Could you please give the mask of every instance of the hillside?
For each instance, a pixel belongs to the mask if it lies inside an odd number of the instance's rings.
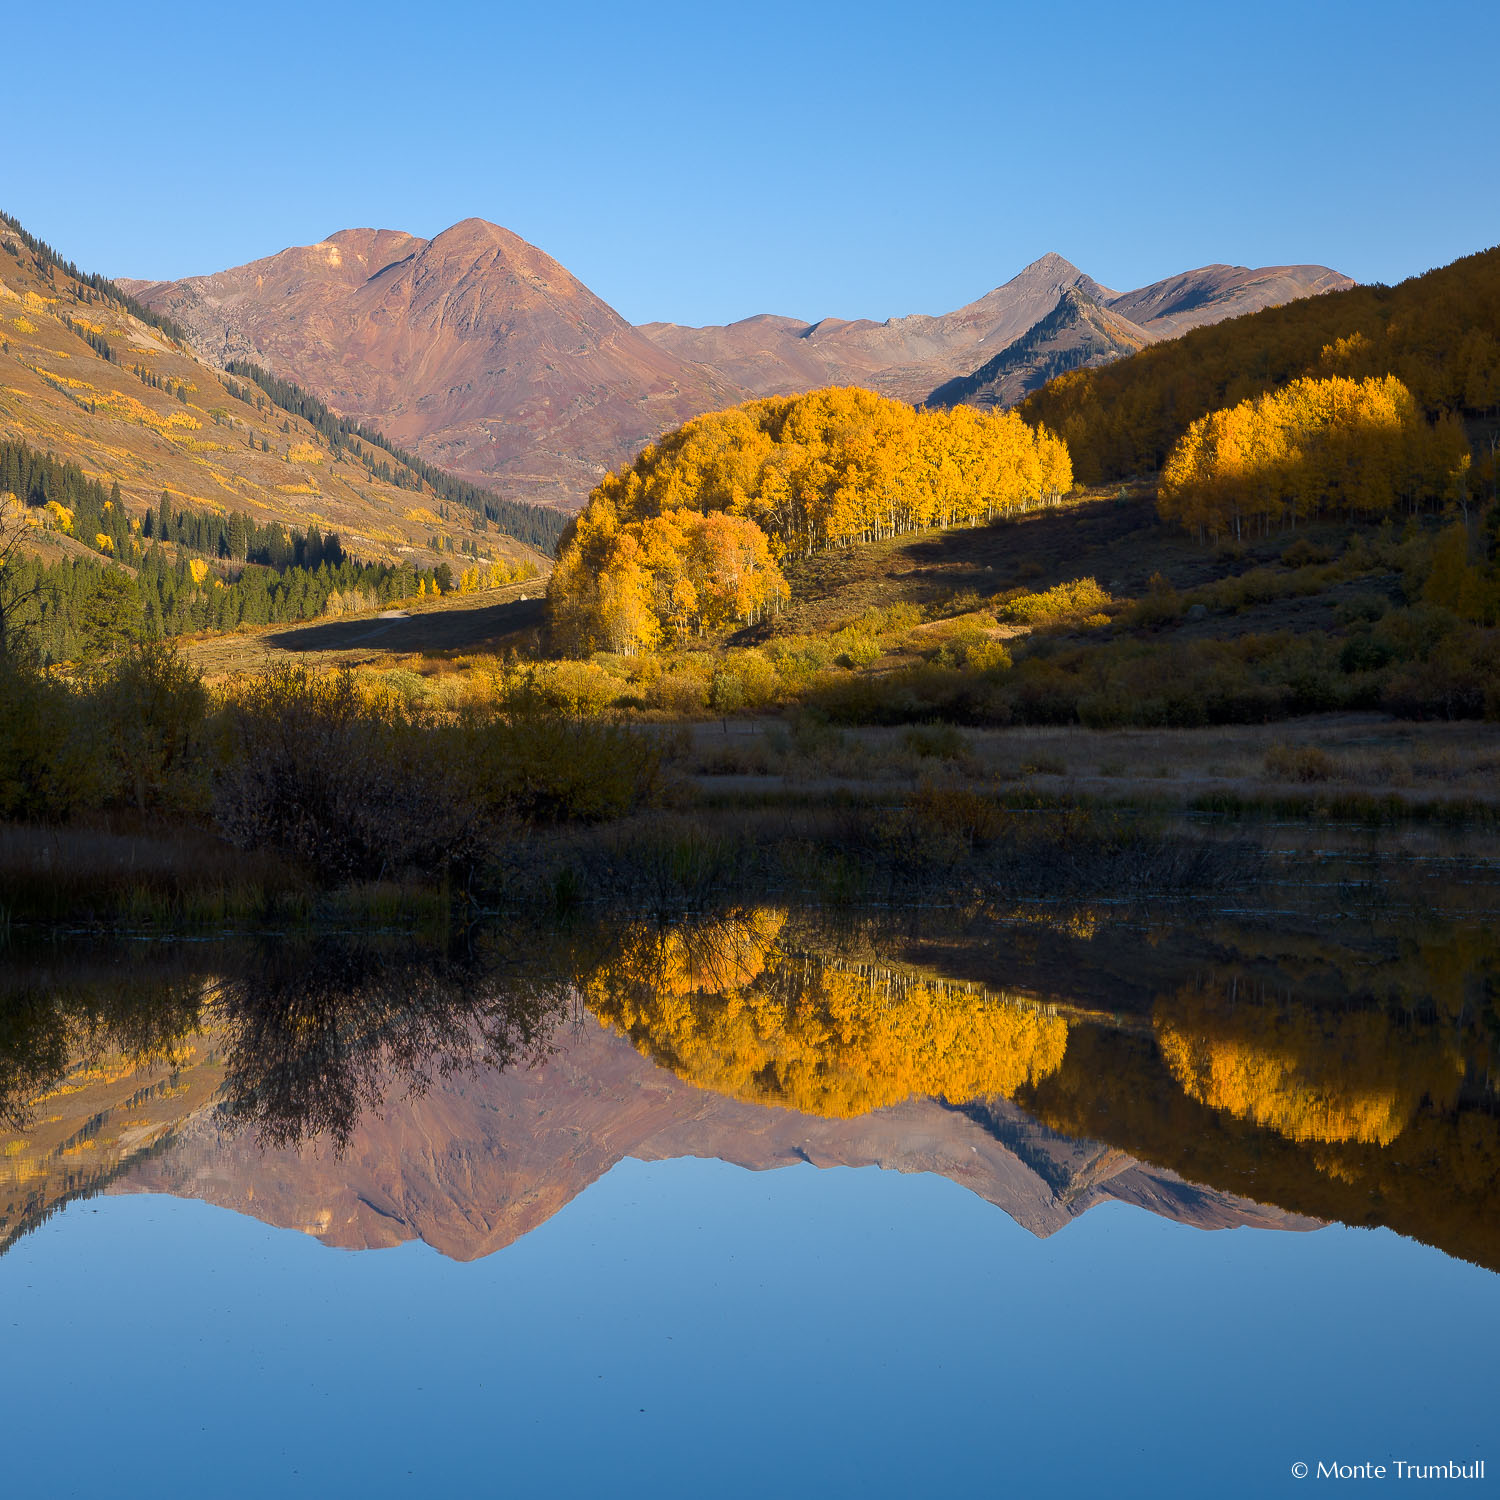
[[[200,361],[173,333],[137,315],[107,284],[75,272],[14,224],[0,221],[0,439],[12,438],[80,469],[107,488],[117,482],[123,507],[136,524],[167,495],[174,510],[219,516],[240,512],[259,525],[274,523],[337,533],[345,552],[357,558],[430,565],[445,556],[466,553],[498,561],[537,560],[536,552],[469,507],[440,497],[394,453],[368,440],[345,435],[304,401],[304,415],[285,408],[250,381],[228,376]]]
[[[185,327],[202,357],[218,365],[249,358],[301,383],[346,416],[373,424],[429,461],[513,497],[576,509],[601,477],[683,420],[751,397],[856,383],[913,403],[955,378],[967,377],[1052,315],[1065,294],[1076,293],[1108,309],[1119,338],[1089,349],[1101,357],[1210,321],[1349,282],[1323,267],[1206,267],[1119,296],[1058,255],[1050,253],[972,303],[947,313],[876,321],[829,318],[813,323],[766,314],[723,327],[687,328],[667,322],[631,326],[552,258],[500,226],[470,218],[429,240],[394,230],[349,229],[240,267],[174,282],[125,282],[146,303]],[[1050,364],[1004,382],[1007,401],[1050,372]]]
[[[1043,422],[1066,438],[1081,480],[1095,484],[1158,471],[1171,448],[1197,417],[1308,376],[1364,377],[1391,374],[1400,377],[1429,418],[1453,411],[1491,428],[1500,405],[1500,251],[1497,247],[1391,286],[1351,286],[1196,329],[1105,368],[1066,373],[1029,397],[1021,409],[1026,420]],[[1180,317],[1184,301],[1195,311],[1204,288],[1185,285],[1159,302],[1144,301],[1135,307],[1172,321]]]

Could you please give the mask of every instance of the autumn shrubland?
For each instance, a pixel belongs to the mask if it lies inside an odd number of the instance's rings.
[[[619,727],[538,713],[435,713],[375,682],[288,665],[211,691],[169,642],[141,645],[85,678],[60,678],[9,659],[0,662],[0,691],[9,710],[0,722],[0,817],[35,828],[67,830],[62,846],[41,833],[8,842],[1,902],[12,914],[38,905],[32,882],[48,849],[66,849],[50,884],[77,885],[83,901],[93,881],[105,906],[155,891],[175,897],[196,875],[240,905],[301,887],[407,877],[425,880],[471,871],[519,827],[618,817],[660,797],[662,752],[656,743]]]
[[[589,699],[629,712],[722,716],[793,707],[853,725],[939,720],[976,725],[1162,726],[1250,723],[1340,711],[1381,711],[1416,719],[1486,718],[1500,713],[1500,582],[1493,466],[1474,465],[1467,431],[1452,413],[1434,422],[1395,376],[1304,378],[1191,423],[1168,455],[1158,484],[1064,501],[1019,460],[1003,473],[966,472],[970,523],[908,541],[897,526],[882,534],[878,496],[915,483],[899,465],[956,436],[897,437],[877,399],[821,392],[810,445],[778,439],[772,413],[789,432],[813,397],[692,423],[598,490],[567,541],[549,592],[555,644],[591,668]],[[614,537],[630,552],[637,515],[678,516],[701,504],[708,514],[760,519],[772,528],[750,571],[770,590],[725,614],[673,617],[662,602],[676,586],[642,553],[628,564],[599,539]],[[610,640],[581,627],[575,577],[586,575],[607,591],[628,575],[647,624]],[[992,442],[1021,457],[1046,452],[1053,439],[1010,418]],[[576,664],[539,662],[524,669],[531,683],[579,681]],[[890,447],[895,480],[869,457]],[[804,508],[790,521],[787,482]],[[983,429],[959,429],[983,451]]]

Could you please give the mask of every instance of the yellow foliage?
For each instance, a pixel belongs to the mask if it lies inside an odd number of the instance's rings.
[[[634,463],[605,478],[564,537],[548,592],[553,629],[565,650],[631,652],[676,636],[757,618],[786,596],[779,558],[920,529],[988,518],[1055,496],[1072,486],[1071,466],[1063,443],[1008,413],[981,413],[968,407],[926,413],[870,392],[849,388],[757,401],[696,419],[644,450]]]
[[[73,526],[74,512],[54,500],[46,503],[45,513],[50,518],[55,529],[71,535]]]
[[[194,585],[201,585],[208,576],[209,568],[208,562],[200,558],[195,558],[189,561],[188,570]]]
[[[322,450],[314,444],[307,442],[300,442],[290,447],[287,457],[292,461],[306,463],[316,463],[321,462],[324,456]]]
[[[1492,625],[1500,618],[1500,591],[1485,568],[1470,560],[1470,540],[1466,526],[1456,523],[1443,530],[1434,547],[1432,564],[1422,590],[1423,600],[1449,609],[1464,619],[1474,623]]]
[[[115,550],[113,541],[108,535],[101,532],[96,534],[95,541],[96,545],[101,552],[107,553],[112,555]]]
[[[1107,624],[1108,616],[1102,613],[1116,602],[1091,576],[1059,584],[1041,593],[1026,593],[1011,599],[1003,606],[1002,612],[1005,618],[1021,623],[1036,625],[1067,623]]]
[[[1219,985],[1191,986],[1156,1003],[1154,1022],[1158,1044],[1168,1068],[1190,1098],[1298,1141],[1389,1144],[1403,1131],[1425,1096],[1443,1105],[1454,1101],[1462,1078],[1462,1061],[1438,1045],[1396,1035],[1384,1013],[1370,1011],[1328,1013]]]
[[[691,929],[638,927],[626,932],[620,951],[584,982],[585,998],[601,1019],[629,1036],[638,1049],[693,1084],[738,1098],[841,1119],[930,1094],[958,1103],[986,1095],[1008,1095],[1060,1068],[1068,1039],[1065,1021],[971,988],[874,969],[840,969],[811,955],[777,949],[784,918],[774,911],[759,910]]]
[[[1275,391],[1197,419],[1175,445],[1162,468],[1158,505],[1164,517],[1203,532],[1241,536],[1247,527],[1260,529],[1335,512],[1374,515],[1387,514],[1399,504],[1442,492],[1468,447],[1461,426],[1453,421],[1429,427],[1404,384],[1391,375],[1358,380],[1335,376],[1297,380]]]
[[[14,320],[15,327],[20,333],[29,334],[36,332],[36,326],[23,316],[17,316]]]

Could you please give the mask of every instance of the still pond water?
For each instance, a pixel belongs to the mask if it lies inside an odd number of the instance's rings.
[[[0,1483],[4,1495],[923,1495],[955,1490],[1024,1495],[1275,1496],[1324,1485],[1317,1464],[1486,1463],[1494,1474],[1500,1286],[1500,1122],[1493,1057],[1500,934],[1488,918],[1375,914],[1335,926],[1257,919],[1102,924],[1086,911],[1020,921],[840,920],[763,907],[700,918],[420,941],[328,935],[77,951],[12,948],[4,958],[0,1063],[0,1399],[9,1435]]]

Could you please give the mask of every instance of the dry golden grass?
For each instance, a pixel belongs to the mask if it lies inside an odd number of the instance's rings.
[[[183,642],[183,654],[211,680],[261,671],[280,662],[294,661],[323,670],[357,666],[430,672],[442,658],[465,652],[501,650],[518,636],[539,629],[542,615],[541,593],[545,586],[544,576],[473,594],[410,601],[399,607],[293,625],[275,625]]]
[[[1500,727],[1484,723],[1397,723],[1375,713],[1309,717],[1271,725],[1159,730],[1058,728],[969,729],[952,725],[850,729],[744,720],[690,725],[687,764],[703,785],[749,790],[757,782],[796,788],[843,786],[893,790],[922,780],[939,782],[1181,806],[1215,794],[1256,800],[1314,786],[1330,796],[1395,796],[1404,801],[1472,801],[1500,805]],[[1303,773],[1309,763],[1319,768],[1314,777]]]

